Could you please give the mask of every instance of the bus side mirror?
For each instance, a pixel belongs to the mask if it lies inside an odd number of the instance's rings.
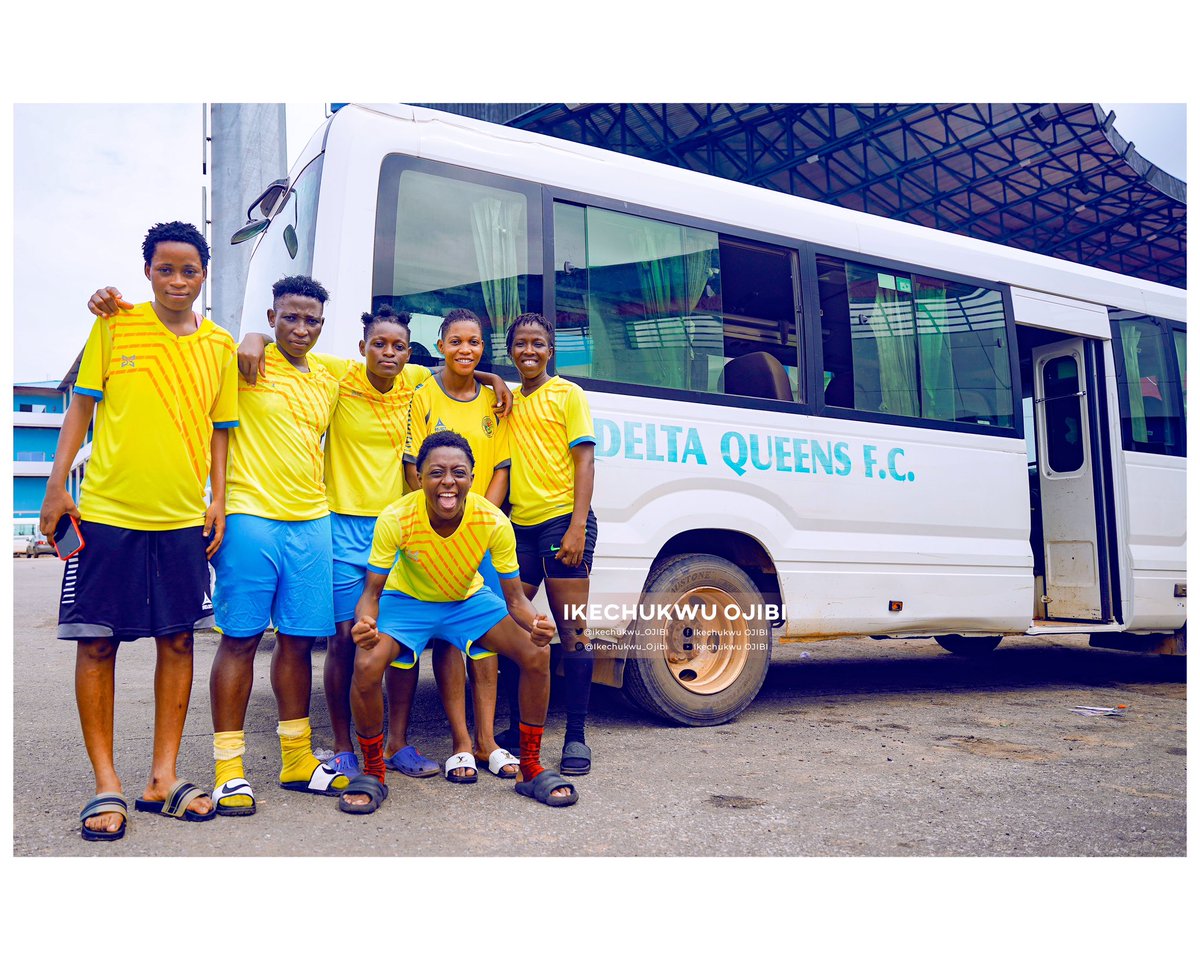
[[[254,220],[254,208],[257,207],[262,215],[269,218],[279,199],[287,188],[288,182],[285,177],[271,182],[257,198],[251,202],[247,210],[247,220]]]
[[[294,226],[289,224],[283,229],[283,240],[288,253],[291,259],[295,260],[298,250],[298,238]]]
[[[236,245],[252,238],[263,232],[269,225],[270,221],[266,220],[251,220],[236,231],[231,236],[230,243]]]

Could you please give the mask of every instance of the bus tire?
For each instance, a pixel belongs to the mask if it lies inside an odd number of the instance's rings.
[[[1002,641],[1002,636],[968,637],[954,634],[934,637],[937,643],[949,652],[960,656],[975,657],[988,655],[994,651]]]
[[[730,561],[709,554],[684,554],[659,560],[651,569],[641,601],[642,605],[694,605],[698,612],[690,617],[638,621],[624,676],[624,691],[635,705],[663,719],[687,726],[719,725],[731,721],[751,703],[764,682],[771,654],[771,627],[762,610],[762,595],[748,575]],[[725,616],[727,609],[735,603],[752,616]],[[698,613],[700,607],[717,614],[709,618]]]

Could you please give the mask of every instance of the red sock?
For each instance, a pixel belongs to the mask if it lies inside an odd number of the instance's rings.
[[[540,750],[544,727],[540,725],[533,725],[520,722],[519,727],[520,749],[520,768],[522,779],[527,782],[532,780],[544,770],[540,762]]]
[[[383,742],[384,736],[382,732],[374,737],[365,738],[361,735],[356,735],[363,753],[363,772],[379,779],[381,783],[385,781],[385,767],[383,753]]]

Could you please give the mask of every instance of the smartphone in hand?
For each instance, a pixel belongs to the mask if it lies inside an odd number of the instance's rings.
[[[66,561],[83,549],[84,541],[77,520],[70,514],[65,512],[60,519],[55,529],[55,549],[61,560]]]

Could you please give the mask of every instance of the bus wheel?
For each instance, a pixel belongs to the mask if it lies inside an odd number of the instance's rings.
[[[661,560],[651,569],[641,601],[643,614],[651,606],[667,615],[638,621],[625,671],[624,689],[634,704],[655,715],[683,725],[704,726],[727,723],[749,706],[763,684],[771,656],[771,625],[763,614],[763,598],[754,583],[740,568],[723,558],[705,554],[686,554]]]
[[[950,653],[962,656],[983,656],[989,654],[995,650],[1003,638],[999,636],[983,637],[967,637],[959,635],[946,635],[935,637],[936,642]]]

